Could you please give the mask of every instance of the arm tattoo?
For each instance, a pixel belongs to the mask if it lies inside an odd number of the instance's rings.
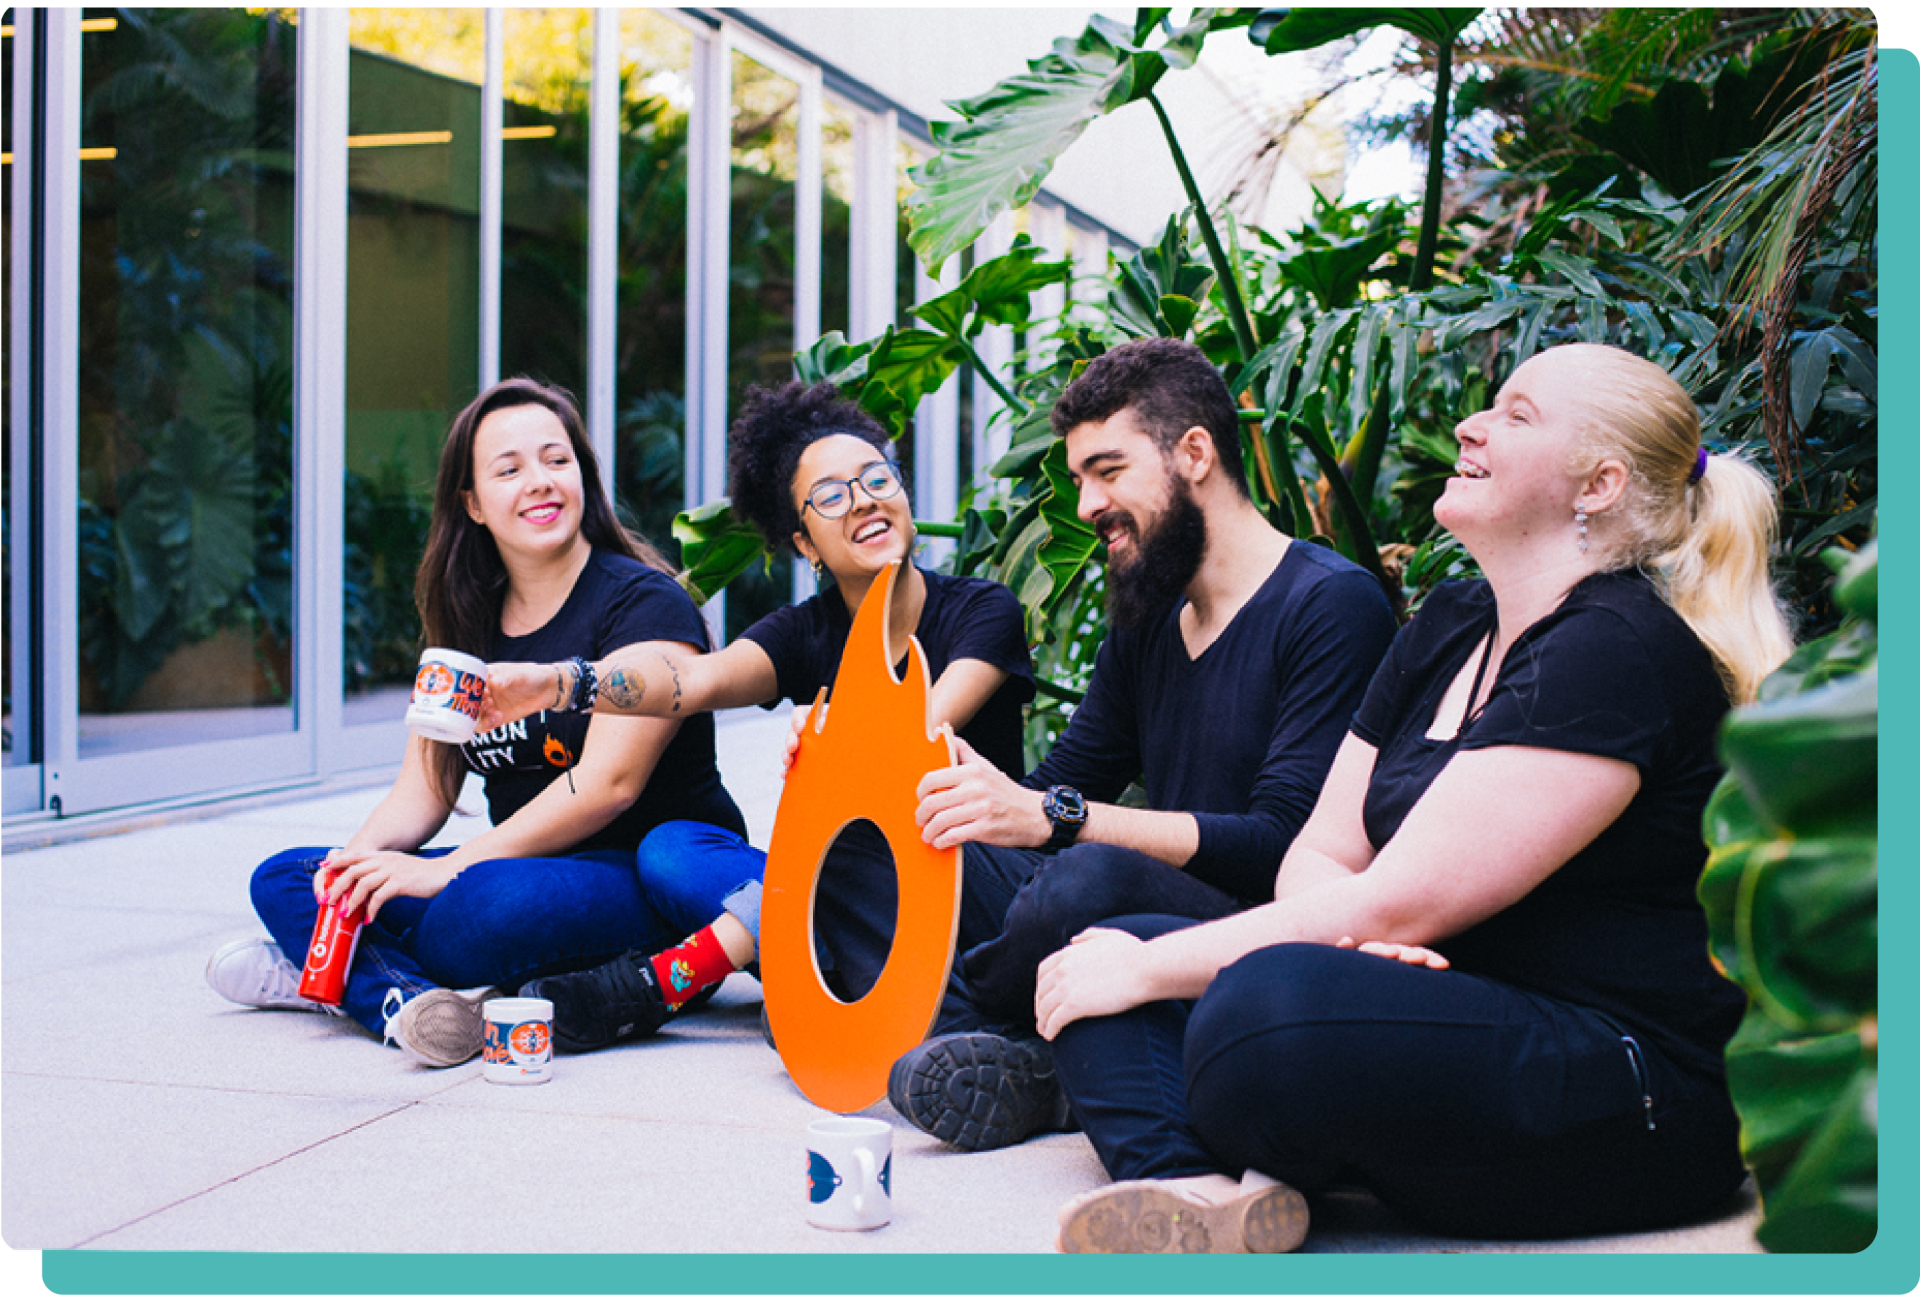
[[[682,686],[676,663],[674,659],[662,653],[656,652],[652,654],[662,661],[669,673],[672,683],[673,693],[672,697],[671,712],[675,714],[680,713],[682,702]]]
[[[636,673],[630,672],[623,668],[616,668],[601,682],[598,691],[618,709],[628,711],[638,707],[645,695],[645,681]]]

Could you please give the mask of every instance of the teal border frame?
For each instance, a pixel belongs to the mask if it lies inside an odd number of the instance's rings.
[[[1556,1292],[1675,1291],[1710,1293],[1908,1292],[1920,1285],[1920,1231],[1887,1222],[1920,1218],[1914,1109],[1901,1100],[1881,1105],[1880,1236],[1858,1255],[1299,1255],[1276,1258],[1192,1257],[689,1255],[414,1255],[266,1254],[57,1251],[41,1255],[42,1281],[61,1295],[119,1292],[346,1292],[473,1293],[669,1291],[940,1292],[1044,1290],[1051,1292],[1297,1291]],[[1882,211],[1920,213],[1920,148],[1898,123],[1920,131],[1920,61],[1909,51],[1882,48]],[[1896,237],[1881,244],[1882,303],[1903,303],[1881,320],[1880,353],[1883,358],[1920,355],[1920,323],[1907,292],[1920,287],[1915,252]],[[1888,751],[1886,735],[1920,732],[1920,687],[1899,668],[1882,681],[1882,790],[1893,790],[1893,773],[1920,772],[1912,747]],[[1882,993],[1881,1091],[1897,1093],[1915,1076],[1914,1000]],[[1920,571],[1903,559],[1883,572],[1881,637],[1896,653],[1906,650],[1914,627]],[[1914,915],[1916,827],[1882,821],[1883,845],[1890,825],[1903,845],[1883,852],[1899,862],[1882,874],[1882,912]],[[1897,361],[1883,369],[1883,427],[1912,426],[1920,401],[1920,383]],[[1882,543],[1904,559],[1915,553],[1920,516],[1897,508],[1882,515]],[[1895,436],[1882,440],[1883,480],[1916,480],[1920,445]],[[1882,986],[1892,983],[1882,943]]]

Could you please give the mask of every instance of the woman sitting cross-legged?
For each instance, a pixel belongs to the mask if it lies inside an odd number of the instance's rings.
[[[430,1067],[460,1064],[480,1052],[483,998],[545,973],[591,966],[640,941],[669,942],[683,934],[642,893],[633,868],[634,849],[650,829],[668,819],[697,818],[717,829],[740,830],[743,819],[718,777],[711,718],[629,719],[572,713],[551,691],[526,721],[455,747],[412,735],[394,787],[344,847],[290,849],[259,865],[252,878],[252,901],[271,938],[243,939],[214,952],[206,973],[212,988],[231,1001],[261,1007],[321,1009],[298,996],[298,959],[305,957],[319,902],[347,901],[366,921],[339,1011]],[[578,413],[564,391],[516,378],[484,392],[455,419],[441,456],[428,542],[415,585],[428,643],[500,661],[604,654],[635,642],[690,655],[704,650],[705,622],[651,547],[618,524]],[[470,769],[484,776],[493,827],[451,851],[421,849],[445,824]]]
[[[857,611],[884,568],[911,555],[914,537],[910,508],[885,428],[830,385],[790,383],[778,389],[751,389],[729,436],[731,505],[774,546],[789,544],[833,583],[815,597],[769,614],[720,651],[700,657],[642,646],[599,661],[493,668],[482,723],[501,723],[578,684],[591,669],[596,713],[669,716],[789,700],[796,702],[795,733],[822,687],[832,684]],[[688,820],[666,823],[647,836],[636,857],[641,888],[687,915],[691,937],[670,948],[638,946],[590,971],[545,977],[526,991],[554,1001],[556,1044],[576,1052],[651,1035],[695,995],[756,958],[762,853],[736,831]],[[1022,772],[1022,705],[1035,693],[1021,609],[1009,590],[994,581],[946,576],[903,562],[891,595],[889,642],[901,648],[914,635],[928,658],[931,722],[953,726],[966,757],[988,760],[1017,778]],[[816,951],[826,983],[845,1001],[869,991],[889,956],[898,893],[891,854],[877,827],[857,820],[837,837],[816,886]],[[984,866],[966,873],[959,920],[962,948],[996,934],[1025,876],[1001,875]]]
[[[1459,463],[1434,514],[1468,548],[1486,579],[1438,588],[1390,648],[1267,905],[1205,925],[1145,914],[1086,931],[1042,966],[1035,1005],[1074,1111],[1116,1181],[1063,1207],[1059,1245],[1067,1251],[1291,1250],[1305,1237],[1305,1190],[1360,1184],[1417,1226],[1465,1236],[1542,1237],[1677,1225],[1727,1202],[1744,1177],[1722,1058],[1745,1000],[1712,966],[1695,887],[1705,857],[1701,813],[1718,779],[1715,736],[1730,702],[1745,700],[1792,647],[1766,573],[1774,506],[1770,483],[1750,465],[1703,451],[1692,401],[1658,366],[1609,348],[1570,344],[1521,364],[1489,408],[1458,425]]]

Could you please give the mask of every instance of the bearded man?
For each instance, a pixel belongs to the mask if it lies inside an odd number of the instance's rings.
[[[1279,864],[1313,806],[1339,744],[1396,627],[1384,593],[1374,579],[1347,559],[1277,531],[1252,503],[1244,474],[1236,409],[1219,373],[1196,346],[1165,338],[1123,344],[1090,364],[1051,413],[1080,493],[1079,514],[1106,544],[1109,633],[1099,652],[1089,691],[1051,753],[1019,783],[959,743],[961,761],[922,780],[918,819],[935,847],[963,846],[967,877],[1024,877],[997,937],[963,951],[933,1038],[901,1057],[890,1074],[889,1100],[909,1122],[963,1150],[989,1149],[1072,1124],[1045,1044],[1032,1032],[1035,977],[1039,962],[1086,929],[1114,916],[1147,911],[1211,920],[1272,899]],[[1114,803],[1138,777],[1152,809]]]

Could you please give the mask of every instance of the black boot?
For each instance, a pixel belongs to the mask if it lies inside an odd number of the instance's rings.
[[[616,1042],[647,1037],[657,1032],[670,1016],[648,956],[631,950],[602,965],[586,971],[550,976],[527,982],[520,991],[525,996],[542,998],[554,1003],[554,1042],[564,1052],[584,1052],[604,1047]]]
[[[990,1149],[1016,1144],[1038,1133],[1077,1128],[1054,1069],[1050,1046],[1039,1038],[1017,1039],[986,1033],[960,1033],[935,1037],[909,1051],[895,1063],[889,1075],[888,1096],[893,1107],[912,1124],[963,1151]]]

